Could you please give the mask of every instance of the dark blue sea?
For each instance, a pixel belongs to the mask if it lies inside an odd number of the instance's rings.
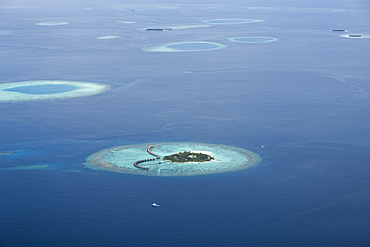
[[[370,246],[370,240],[370,65],[370,4],[365,0],[343,1],[237,1],[141,1],[11,1],[0,1],[0,83],[40,80],[64,80],[103,83],[112,86],[110,91],[93,96],[54,100],[0,102],[0,246]],[[95,152],[115,146],[156,142],[196,142],[228,145],[248,149],[261,155],[263,161],[256,167],[240,171],[215,175],[184,177],[152,177],[95,170],[85,167],[86,158]],[[145,48],[172,43],[197,41],[214,42],[228,47],[222,49],[190,52],[147,52]],[[254,19],[262,22],[234,24],[208,24],[202,21],[211,19]],[[262,43],[241,43],[228,40],[235,37],[272,37],[277,41]],[[210,25],[164,31],[144,31],[149,27],[176,27],[190,25]],[[35,25],[47,22],[68,22],[62,25]],[[361,35],[361,38],[340,37],[349,34]],[[155,208],[150,205],[154,202],[163,206]]]

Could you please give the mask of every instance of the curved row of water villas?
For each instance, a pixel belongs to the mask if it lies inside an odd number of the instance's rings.
[[[148,147],[147,150],[148,153],[154,156],[156,156],[156,159],[160,159],[160,156],[156,154],[154,154],[151,150],[155,147],[152,145]]]
[[[152,158],[154,159],[146,159],[137,161],[134,163],[134,167],[144,170],[149,170],[149,168],[140,166],[139,164],[142,163],[150,161],[154,161],[156,159]]]

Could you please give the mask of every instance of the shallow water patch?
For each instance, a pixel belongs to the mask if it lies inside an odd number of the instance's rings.
[[[102,36],[97,38],[98,39],[104,39],[102,40],[109,39],[113,39],[121,37],[119,36]]]
[[[36,165],[22,166],[10,167],[6,167],[0,168],[0,170],[47,170],[51,169],[51,165],[43,164],[41,165]]]
[[[173,143],[167,143],[142,144],[121,146],[103,150],[88,157],[85,165],[89,168],[94,169],[150,176],[187,176],[202,175],[229,172],[250,168],[259,164],[262,159],[258,154],[246,149],[223,145],[187,142]],[[189,151],[195,153],[200,153],[212,156],[215,159],[207,162],[172,162],[163,158],[183,151]]]
[[[143,29],[139,29],[139,30],[154,31],[162,31],[179,30],[183,29],[200,28],[208,27],[211,25],[180,25],[176,26],[166,26],[152,27],[148,27]]]
[[[229,38],[228,40],[233,42],[248,43],[265,43],[277,41],[278,39],[271,37],[232,37],[234,38]]]
[[[212,42],[199,41],[197,42],[184,42],[174,43],[163,45],[150,47],[142,50],[152,52],[179,52],[200,51],[204,51],[221,49],[226,47],[227,46],[221,44]]]
[[[340,35],[340,37],[349,38],[355,39],[364,38],[370,38],[370,35],[354,34],[342,34],[344,35]]]
[[[14,151],[0,151],[0,157],[3,156],[10,156],[15,154],[19,151],[16,150]]]
[[[66,25],[70,23],[66,22],[42,22],[40,23],[36,23],[36,25],[43,26],[53,26],[62,25]]]
[[[46,84],[44,85],[37,85],[25,86],[15,87],[3,89],[3,91],[17,92],[27,94],[37,95],[48,94],[55,94],[67,92],[75,90],[79,88],[80,87],[70,85],[58,84]]]
[[[59,99],[66,98],[81,97],[93,95],[102,93],[110,89],[110,86],[106,84],[87,82],[68,81],[50,80],[41,80],[39,81],[29,81],[9,83],[0,84],[0,102],[25,101],[32,100],[36,100]]]

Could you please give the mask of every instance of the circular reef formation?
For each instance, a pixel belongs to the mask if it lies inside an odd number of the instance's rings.
[[[203,51],[221,49],[227,47],[224,45],[212,42],[199,41],[197,42],[185,42],[173,43],[159,46],[155,46],[144,49],[144,51],[153,52],[180,52],[199,51]]]
[[[229,38],[228,40],[233,42],[248,43],[264,43],[277,41],[277,39],[272,37],[232,37],[234,38]]]
[[[0,102],[26,101],[33,100],[38,100],[61,99],[68,98],[81,97],[93,95],[102,93],[110,89],[110,86],[105,84],[88,82],[69,81],[51,80],[39,80],[37,81],[29,81],[8,83],[0,84]]]
[[[169,142],[167,143],[141,144],[121,146],[115,147],[97,152],[88,157],[85,166],[93,169],[104,170],[108,171],[149,176],[188,176],[212,174],[236,171],[253,167],[259,164],[262,159],[258,154],[246,149],[223,145],[199,143],[185,142],[174,143]],[[185,153],[187,157],[183,157]]]

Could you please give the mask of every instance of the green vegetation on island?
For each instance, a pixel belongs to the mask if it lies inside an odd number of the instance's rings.
[[[205,162],[210,161],[215,159],[216,158],[212,157],[209,155],[208,154],[196,153],[185,151],[186,152],[182,152],[170,155],[171,156],[165,156],[164,159],[172,162],[182,163],[191,162]]]

